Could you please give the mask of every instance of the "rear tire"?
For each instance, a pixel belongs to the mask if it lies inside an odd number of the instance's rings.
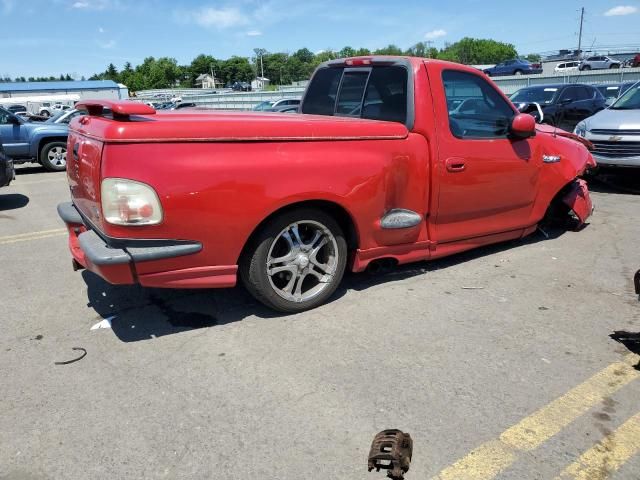
[[[520,70],[516,70],[513,74],[518,76],[523,74],[524,73]]]
[[[278,215],[266,224],[247,247],[240,260],[239,273],[245,288],[259,301],[268,307],[284,313],[295,313],[314,308],[324,303],[335,291],[343,277],[347,261],[347,245],[344,234],[338,223],[329,215],[320,210],[305,208],[298,208]]]
[[[41,150],[39,159],[44,168],[50,171],[64,171],[66,168],[66,164],[67,146],[65,142],[55,141],[44,145]]]

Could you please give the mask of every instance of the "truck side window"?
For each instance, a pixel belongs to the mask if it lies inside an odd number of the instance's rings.
[[[479,75],[455,70],[445,70],[442,74],[449,116],[449,125],[452,134],[458,138],[467,139],[494,138],[503,138],[507,136],[510,124],[515,112],[505,99],[501,96],[491,84]]]
[[[342,68],[325,68],[320,70],[313,76],[311,85],[305,96],[302,108],[302,113],[308,114],[327,115],[333,115],[339,83],[344,69]]]

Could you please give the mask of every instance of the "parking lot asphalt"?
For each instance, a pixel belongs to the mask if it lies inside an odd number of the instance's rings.
[[[408,479],[638,479],[640,470],[640,373],[637,369],[640,339],[640,303],[632,285],[633,274],[640,266],[640,197],[593,185],[596,212],[585,230],[546,237],[541,234],[437,261],[406,266],[380,276],[349,275],[333,301],[318,309],[293,316],[276,315],[252,300],[241,288],[214,291],[164,290],[109,285],[89,272],[73,272],[62,223],[56,215],[56,204],[69,198],[65,175],[23,165],[11,187],[0,189],[0,328],[0,479],[228,478],[233,479],[383,479],[385,473],[367,473],[367,456],[373,436],[382,429],[397,428],[410,433],[415,443]],[[86,349],[86,357],[69,365],[54,364],[80,355],[73,347]],[[101,322],[112,327],[91,329]]]

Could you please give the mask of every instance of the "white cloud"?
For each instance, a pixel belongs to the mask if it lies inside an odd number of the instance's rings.
[[[71,8],[82,10],[103,10],[109,8],[123,8],[118,0],[76,0],[70,2]]]
[[[102,34],[103,33],[105,33],[105,31],[103,27],[99,27],[98,30],[98,32]]]
[[[441,29],[437,29],[426,33],[424,36],[425,39],[432,40],[442,37],[446,36],[447,34],[446,30]]]
[[[210,28],[222,29],[247,25],[249,22],[248,16],[242,13],[239,9],[231,7],[224,8],[204,7],[196,10],[186,11],[175,11],[175,17],[183,23],[194,23],[203,27]]]
[[[246,35],[252,37],[261,36],[262,34],[262,32],[258,30],[253,30],[246,32]]]
[[[634,14],[638,12],[638,8],[634,6],[617,6],[610,9],[603,14],[606,16],[622,16],[627,15]]]

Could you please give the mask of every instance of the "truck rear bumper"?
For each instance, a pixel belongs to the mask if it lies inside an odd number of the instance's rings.
[[[139,240],[111,239],[89,225],[70,201],[58,205],[58,214],[65,223],[69,232],[69,248],[75,262],[90,271],[98,275],[111,284],[140,284],[144,286],[162,288],[218,288],[235,286],[236,282],[237,266],[203,266],[176,270],[163,268],[163,260],[199,253],[202,249],[202,243],[178,240]],[[141,261],[158,268],[144,269],[155,273],[137,274],[136,265]]]

